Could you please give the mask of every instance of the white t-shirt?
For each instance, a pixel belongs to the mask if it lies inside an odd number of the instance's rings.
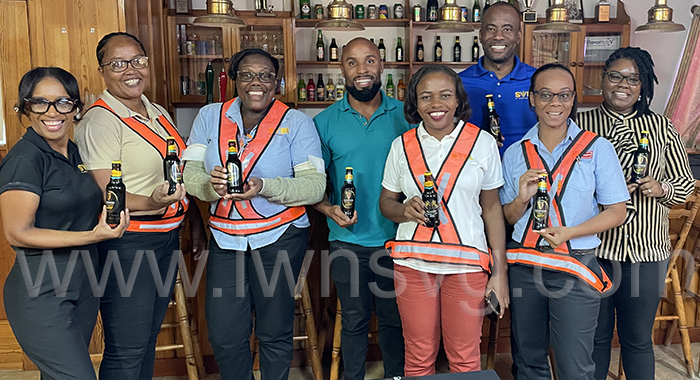
[[[479,201],[480,191],[500,188],[504,183],[498,148],[495,140],[483,130],[478,136],[469,158],[459,174],[449,201],[449,208],[454,220],[455,227],[464,245],[471,246],[483,251],[488,249],[483,222],[481,215],[482,211]],[[405,194],[407,201],[416,196],[421,197],[421,191],[416,185],[407,162],[401,137],[397,137],[393,142],[386,162],[382,186],[389,191]],[[426,132],[422,122],[418,128],[418,136],[428,168],[437,179],[437,173],[458,137],[464,122],[460,122],[452,132],[440,141]],[[477,272],[482,270],[470,265],[427,262],[415,259],[394,259],[395,263],[423,272],[439,274],[451,274]],[[399,224],[396,240],[410,240],[418,223],[410,221]],[[439,183],[437,183],[438,193],[443,194]],[[436,233],[432,241],[440,241]]]

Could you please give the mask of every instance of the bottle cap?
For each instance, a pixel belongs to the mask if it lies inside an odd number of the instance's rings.
[[[641,132],[644,134],[649,134],[649,131],[645,131],[647,130]]]
[[[353,170],[353,167],[347,167],[344,169],[349,170]]]
[[[120,161],[112,161],[113,166],[115,164],[119,164],[120,166],[122,162]]]

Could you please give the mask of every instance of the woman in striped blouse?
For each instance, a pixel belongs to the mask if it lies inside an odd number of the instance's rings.
[[[627,179],[631,200],[627,203],[628,216],[625,224],[600,234],[602,242],[596,253],[602,265],[616,279],[612,294],[602,299],[593,357],[596,364],[596,379],[605,380],[609,368],[611,343],[616,315],[618,319],[617,327],[624,369],[629,379],[654,379],[654,356],[651,337],[657,307],[664,290],[664,280],[671,249],[669,234],[668,215],[670,207],[683,203],[692,191],[694,183],[687,156],[677,131],[669,119],[648,109],[654,94],[654,84],[658,83],[651,56],[647,51],[634,47],[617,49],[606,61],[602,77],[603,103],[599,108],[577,115],[581,129],[592,131],[610,140],[615,148]],[[643,133],[648,131],[648,159],[645,176],[631,184],[634,156]]]

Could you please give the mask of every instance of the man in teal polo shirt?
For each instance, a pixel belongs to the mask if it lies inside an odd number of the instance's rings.
[[[368,347],[368,328],[373,307],[378,320],[380,345],[386,378],[403,375],[404,359],[404,344],[399,314],[393,290],[393,263],[383,246],[385,241],[395,237],[396,225],[381,215],[378,207],[384,164],[393,140],[411,128],[403,116],[403,102],[387,97],[381,90],[381,77],[383,66],[377,47],[366,38],[355,38],[343,49],[341,67],[346,83],[346,97],[329,107],[314,118],[321,142],[323,155],[330,182],[328,196],[314,207],[327,216],[330,232],[331,272],[342,307],[342,321],[341,346],[346,380],[363,380],[365,372],[364,365]],[[353,167],[356,190],[355,214],[351,220],[339,208],[340,189],[343,183],[346,167]],[[393,296],[387,297],[385,292],[390,292]]]
[[[520,12],[511,4],[504,2],[496,2],[483,15],[479,32],[479,37],[485,55],[476,64],[459,73],[467,93],[472,110],[472,115],[468,122],[485,129],[487,113],[486,95],[493,94],[494,103],[500,117],[504,139],[501,143],[500,151],[501,157],[508,146],[520,140],[537,122],[536,115],[530,108],[528,97],[531,76],[536,69],[520,61],[515,54],[517,46],[521,39]]]

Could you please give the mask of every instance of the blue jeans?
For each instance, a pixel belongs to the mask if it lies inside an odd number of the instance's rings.
[[[366,247],[339,241],[330,241],[330,255],[340,250],[346,250],[357,258],[357,277],[353,273],[353,266],[350,259],[343,257],[334,257],[331,262],[331,272],[341,304],[342,316],[341,350],[344,366],[346,380],[364,380],[365,364],[368,348],[368,333],[373,307],[377,316],[379,333],[379,344],[382,354],[385,378],[404,375],[404,343],[400,317],[394,292],[393,261],[383,247]],[[370,258],[376,252],[381,252],[376,263],[384,273],[378,273],[370,267]],[[371,290],[372,282],[380,291],[393,293],[390,297],[375,296]]]
[[[169,232],[155,233],[142,233],[126,232],[121,239],[110,240],[99,244],[100,269],[109,271],[108,281],[100,306],[105,335],[105,349],[99,376],[100,380],[152,380],[155,358],[155,347],[158,335],[170,301],[177,274],[177,265],[174,271],[168,271],[174,254],[176,261],[179,248],[179,228]],[[130,294],[122,294],[114,268],[104,268],[109,255],[109,251],[117,251],[123,275],[127,285],[131,276],[135,275],[133,289]],[[154,251],[157,266],[156,270],[160,275],[160,285],[156,283],[148,256],[148,251]],[[143,249],[147,252],[142,256],[137,273],[131,274],[134,263]],[[168,294],[158,294],[159,287]],[[168,274],[172,276],[166,284]]]
[[[602,299],[593,355],[596,366],[595,380],[606,380],[610,363],[611,343],[617,314],[617,331],[621,347],[621,354],[623,365],[627,378],[637,380],[653,380],[655,376],[655,362],[651,334],[658,305],[665,288],[665,278],[669,259],[659,262],[644,262],[633,264],[629,262],[615,262],[599,258],[600,263],[610,275],[616,274],[614,270],[621,274],[619,281],[615,281],[612,295]],[[613,267],[620,265],[619,269]]]
[[[296,283],[307,249],[308,230],[290,226],[275,243],[252,251],[233,251],[220,248],[214,239],[210,239],[210,251],[207,266],[205,314],[208,325],[209,337],[222,380],[253,380],[253,365],[249,339],[252,329],[252,312],[255,311],[255,335],[259,339],[260,369],[262,380],[287,380],[293,355],[293,328],[295,301],[293,291],[288,285],[288,279]],[[278,253],[286,251],[293,278],[288,278],[284,265],[276,265]],[[259,274],[256,266],[256,261],[262,264]],[[276,280],[275,288],[267,287]],[[272,278],[277,266],[277,278]],[[255,257],[259,254],[260,261]]]

